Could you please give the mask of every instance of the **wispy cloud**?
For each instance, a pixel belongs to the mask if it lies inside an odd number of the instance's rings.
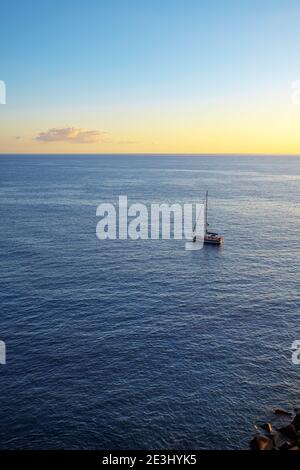
[[[80,143],[84,144],[95,143],[102,141],[108,133],[104,131],[90,130],[80,128],[68,127],[63,128],[52,128],[45,132],[40,132],[34,139],[40,142],[57,142],[62,141],[74,143]]]

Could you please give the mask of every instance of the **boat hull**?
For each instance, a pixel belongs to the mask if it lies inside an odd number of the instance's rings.
[[[205,236],[204,240],[204,244],[217,245],[222,245],[224,241],[224,238],[221,236],[212,237],[208,236]]]

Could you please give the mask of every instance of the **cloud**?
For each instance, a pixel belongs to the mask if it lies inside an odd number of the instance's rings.
[[[82,129],[82,128],[67,127],[65,128],[52,128],[45,132],[41,132],[34,138],[39,142],[60,142],[64,141],[66,142],[87,144],[92,143],[96,143],[102,140],[103,137],[107,135],[107,132],[103,131],[91,130]]]

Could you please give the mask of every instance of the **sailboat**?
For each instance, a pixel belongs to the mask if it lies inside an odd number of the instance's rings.
[[[209,227],[208,220],[208,191],[206,191],[205,205],[205,209],[204,230],[204,244],[218,245],[222,245],[224,241],[224,237],[220,235],[217,233],[208,231],[208,225]],[[193,243],[197,241],[196,234],[193,239]]]

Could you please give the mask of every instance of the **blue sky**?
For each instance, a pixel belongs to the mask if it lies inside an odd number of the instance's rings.
[[[178,101],[199,102],[250,93],[261,94],[267,89],[284,87],[300,76],[300,66],[298,58],[300,39],[300,4],[296,1],[263,0],[242,1],[218,0],[212,2],[197,0],[143,0],[113,0],[107,1],[97,0],[45,0],[41,2],[30,0],[1,0],[0,56],[0,78],[7,83],[10,108],[5,109],[11,119],[14,112],[16,120],[24,111],[41,113],[43,120],[47,122],[47,114],[62,113],[64,109],[77,110],[76,123],[80,113],[90,109],[113,106],[147,105]]]

